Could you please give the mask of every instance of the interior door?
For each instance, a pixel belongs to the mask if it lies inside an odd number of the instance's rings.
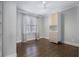
[[[0,2],[0,58],[2,55],[2,2]]]

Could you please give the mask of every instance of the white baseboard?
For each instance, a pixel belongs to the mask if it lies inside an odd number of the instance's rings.
[[[49,37],[48,36],[44,36],[39,38],[44,38],[49,39]]]
[[[79,47],[79,43],[72,42],[64,41],[65,44],[68,44],[74,46]]]
[[[16,43],[20,43],[22,41],[20,40],[21,41],[16,41]]]
[[[17,57],[17,54],[15,53],[10,55],[4,56],[7,57]]]
[[[28,38],[28,39],[23,42],[25,42],[30,41],[36,39],[34,38]]]
[[[49,39],[49,37],[44,37],[47,39]]]

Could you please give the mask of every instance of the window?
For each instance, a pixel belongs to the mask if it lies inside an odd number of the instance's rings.
[[[24,30],[24,33],[27,34],[36,33],[37,29],[37,18],[32,16],[28,16],[26,14],[23,18],[23,24],[24,28],[23,26]]]

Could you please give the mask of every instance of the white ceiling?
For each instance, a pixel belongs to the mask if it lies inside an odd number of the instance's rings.
[[[17,2],[17,7],[21,9],[26,10],[33,13],[43,15],[56,12],[59,11],[61,11],[69,8],[77,4],[78,4],[78,0],[77,2],[73,1],[46,1],[46,8],[43,7],[42,1],[25,1],[21,2],[23,1],[19,2],[21,1]]]

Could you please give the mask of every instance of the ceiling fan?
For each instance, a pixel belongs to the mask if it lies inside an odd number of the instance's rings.
[[[42,1],[42,5],[45,10],[47,7],[47,2],[46,1]]]

